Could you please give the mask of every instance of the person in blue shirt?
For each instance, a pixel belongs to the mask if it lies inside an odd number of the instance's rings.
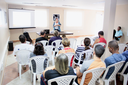
[[[121,54],[124,55],[126,58],[125,65],[124,63],[123,68],[128,61],[128,50],[126,50],[126,51]],[[127,74],[128,72],[128,65],[124,73],[125,74]]]
[[[118,28],[115,34],[115,40],[119,41],[123,34],[121,30],[121,27],[119,25]]]
[[[55,21],[53,24],[54,31],[57,30],[59,32],[61,32],[60,25],[61,27],[61,24],[58,19],[57,17]]]
[[[119,47],[117,41],[110,41],[108,45],[109,51],[113,54],[111,56],[107,57],[104,61],[106,65],[106,68],[110,65],[114,64],[118,62],[125,61],[126,59],[126,57],[121,54],[119,54]],[[111,67],[108,72],[106,76],[106,79],[108,79],[113,72],[115,67]]]

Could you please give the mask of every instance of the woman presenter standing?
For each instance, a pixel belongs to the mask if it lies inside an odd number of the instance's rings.
[[[57,17],[55,21],[53,24],[54,31],[55,30],[57,30],[59,32],[62,30],[60,28],[61,24],[58,19]]]

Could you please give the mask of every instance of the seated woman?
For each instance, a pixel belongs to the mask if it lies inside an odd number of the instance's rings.
[[[41,56],[39,55],[43,56],[47,56],[47,54],[45,54],[43,44],[41,42],[37,42],[35,45],[34,52],[33,51],[30,55],[30,58],[37,56]],[[46,68],[47,64],[47,58],[44,62],[44,68]]]
[[[31,38],[30,37],[28,32],[24,32],[23,34],[26,38],[26,43],[31,44],[33,44],[33,42]]]
[[[62,39],[62,43],[64,47],[64,49],[62,50],[60,50],[58,54],[65,53],[71,53],[69,52],[74,53],[75,53],[74,49],[70,48],[70,40],[69,42],[68,38],[64,38]]]
[[[54,36],[50,38],[49,43],[49,45],[51,45],[53,41],[58,40],[62,40],[62,39],[59,35],[58,31],[56,29],[54,32]]]
[[[84,41],[84,46],[79,46],[76,51],[75,54],[76,52],[75,60],[74,58],[75,63],[79,63],[78,62],[80,56],[80,52],[81,53],[84,51],[92,49],[90,46],[91,40],[90,42],[90,38],[85,38]],[[81,59],[80,64],[82,64],[84,59],[85,59],[85,55],[83,54]]]
[[[47,82],[49,79],[53,79],[54,78],[63,76],[68,75],[75,75],[74,71],[72,67],[68,67],[68,58],[65,54],[61,54],[59,55],[58,55],[55,62],[55,66],[46,68],[46,69],[41,76],[41,85],[48,85]],[[54,83],[51,84],[53,85],[57,85],[55,81]]]

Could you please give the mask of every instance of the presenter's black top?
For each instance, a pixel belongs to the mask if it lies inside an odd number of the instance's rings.
[[[40,37],[36,39],[36,42],[44,40],[48,40],[47,41],[49,40],[44,37]]]
[[[63,75],[61,75],[58,71],[54,70],[49,70],[45,72],[45,77],[47,80],[52,79],[58,77],[69,75],[76,75],[74,72],[73,68],[71,67],[69,67],[69,70],[67,74]]]

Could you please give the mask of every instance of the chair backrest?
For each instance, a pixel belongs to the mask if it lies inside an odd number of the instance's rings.
[[[55,50],[55,46],[54,46],[49,45],[45,47],[45,51],[47,55],[48,56],[50,61],[54,59],[52,59],[53,51]]]
[[[96,45],[103,45],[101,46],[106,47],[106,44],[104,43],[96,43],[93,48],[95,48]]]
[[[97,68],[89,70],[84,72],[82,78],[80,85],[84,85],[85,77],[86,79],[86,74],[91,73],[92,73],[92,78],[88,84],[89,85],[97,85],[95,83],[98,78],[100,78],[100,77],[105,70],[107,68],[100,67],[102,68]]]
[[[126,61],[123,61],[116,63],[109,66],[107,68],[102,78],[104,80],[108,72],[111,67],[115,67],[114,71],[113,72],[109,78],[107,79],[110,80],[110,81],[115,79],[116,77],[117,72],[118,72],[124,63]]]
[[[55,42],[55,46],[57,50],[61,44],[62,40],[56,40],[52,42],[52,45],[53,47]]]
[[[85,54],[85,59],[83,60],[89,60],[93,58],[93,50],[91,49],[89,50],[83,51],[82,54]]]
[[[46,40],[41,40],[43,41],[39,41],[43,44],[44,47],[48,45],[48,41]]]
[[[71,38],[69,39],[70,41],[70,48],[75,49],[76,47],[77,40],[75,38]]]
[[[126,46],[127,48],[127,45],[122,43],[123,44],[119,44],[119,53],[123,53],[123,52],[125,48]]]
[[[74,80],[76,79],[76,75],[67,75],[67,76],[56,77],[58,78],[50,79],[50,80],[48,80],[48,85],[52,85],[52,82],[56,82],[57,83],[57,85],[70,85],[71,82],[73,83],[71,85],[73,85]],[[72,81],[73,81],[73,82]]]
[[[44,67],[44,62],[47,58],[47,68],[49,63],[48,61],[48,57],[46,56],[34,56],[36,57],[32,57],[30,60],[31,65],[31,69],[32,73],[40,74],[41,73],[45,70]]]
[[[31,51],[27,50],[20,50],[16,52],[16,59],[19,64],[23,64],[24,65],[29,63],[30,55]]]
[[[90,60],[93,56],[93,50],[91,49],[84,51],[80,53],[79,58],[78,65],[80,65],[81,57],[82,59],[83,54],[85,54],[85,59],[83,60]]]
[[[120,73],[123,74],[124,74],[124,73],[128,66],[128,62],[127,62]]]
[[[66,53],[66,54],[68,57],[68,66],[70,66],[70,64],[72,57],[76,54],[74,53]]]

